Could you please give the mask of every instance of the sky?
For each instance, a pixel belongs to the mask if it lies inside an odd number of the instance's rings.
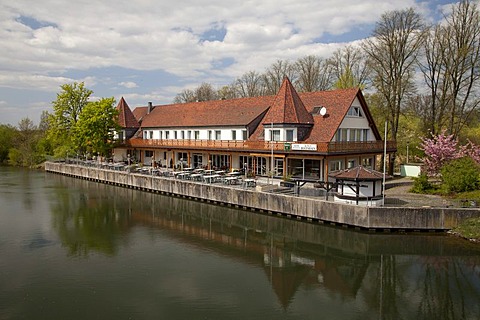
[[[52,104],[64,83],[83,82],[93,93],[90,100],[113,96],[118,102],[123,96],[131,108],[147,105],[150,100],[154,105],[171,103],[176,95],[184,89],[193,89],[205,81],[217,88],[230,83],[247,72],[254,70],[261,73],[277,60],[294,60],[309,55],[327,58],[336,50],[348,44],[357,44],[370,35],[381,15],[388,11],[412,7],[422,14],[428,22],[436,21],[454,0],[395,0],[389,1],[359,0],[180,0],[174,1],[156,0],[104,0],[100,1],[82,0],[69,1],[59,0],[0,0],[0,124],[10,124],[16,126],[21,119],[28,118],[38,125],[42,111],[53,112]]]

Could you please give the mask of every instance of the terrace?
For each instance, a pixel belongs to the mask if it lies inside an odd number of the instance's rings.
[[[219,150],[238,151],[246,151],[267,152],[273,150],[275,151],[290,152],[293,144],[316,146],[316,148],[310,148],[307,150],[294,150],[304,153],[312,153],[329,155],[353,153],[382,153],[384,149],[384,141],[352,142],[328,142],[304,144],[300,142],[281,142],[259,141],[220,140],[197,140],[151,139],[130,139],[124,145],[130,148],[161,148],[184,149]],[[387,152],[396,152],[396,141],[387,141]]]

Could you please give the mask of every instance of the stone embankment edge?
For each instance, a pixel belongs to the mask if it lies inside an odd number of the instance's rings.
[[[233,206],[244,209],[257,210],[261,212],[296,218],[370,230],[433,231],[441,231],[450,230],[466,219],[480,216],[480,210],[476,209],[462,208],[421,207],[417,208],[407,207],[375,207],[359,206],[330,202],[324,200],[263,192],[247,189],[233,188],[219,184],[206,184],[182,180],[118,171],[53,162],[45,162],[45,171],[83,179],[119,186],[168,195],[176,196],[188,199]]]

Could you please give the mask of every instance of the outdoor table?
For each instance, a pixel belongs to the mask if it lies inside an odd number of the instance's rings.
[[[256,186],[256,182],[255,179],[244,179],[243,182],[246,187],[254,187]]]
[[[187,179],[190,174],[187,172],[182,172],[176,175],[176,177],[180,179]]]
[[[224,183],[227,184],[237,184],[239,181],[240,177],[236,176],[229,176],[224,178]]]
[[[205,182],[207,183],[211,183],[216,182],[216,179],[220,177],[220,175],[214,174],[212,175],[204,175],[203,177]]]
[[[201,181],[203,177],[204,176],[200,173],[195,173],[190,175],[191,180],[197,181]]]

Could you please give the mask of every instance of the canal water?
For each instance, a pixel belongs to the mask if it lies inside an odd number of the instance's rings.
[[[43,172],[0,167],[0,319],[480,319],[480,246],[442,234],[398,234],[370,233],[295,220],[245,210],[95,183]]]

